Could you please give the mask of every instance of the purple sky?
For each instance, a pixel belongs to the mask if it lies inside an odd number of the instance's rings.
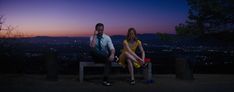
[[[87,36],[93,34],[95,24],[100,22],[105,25],[105,32],[110,35],[125,35],[129,27],[134,27],[138,33],[154,33],[158,32],[167,33],[175,33],[175,26],[179,23],[184,22],[187,16],[188,7],[186,0],[0,0],[0,15],[4,15],[6,18],[6,23],[14,26],[18,26],[17,30],[26,34],[36,36]]]

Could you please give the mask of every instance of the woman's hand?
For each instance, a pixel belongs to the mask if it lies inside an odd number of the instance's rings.
[[[144,63],[144,59],[139,58],[136,60],[142,65]],[[141,62],[139,62],[139,61],[140,61]]]
[[[145,58],[142,58],[144,64],[145,61]]]

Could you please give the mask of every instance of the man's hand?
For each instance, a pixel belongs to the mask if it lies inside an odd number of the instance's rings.
[[[97,35],[98,32],[96,31],[98,30],[94,30],[94,34],[92,35]]]
[[[110,55],[109,59],[107,60],[111,61],[114,61],[114,55]]]

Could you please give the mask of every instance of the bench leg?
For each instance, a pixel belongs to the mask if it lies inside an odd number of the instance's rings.
[[[82,82],[83,82],[84,74],[84,69],[83,65],[80,64],[79,75],[79,81]]]
[[[151,62],[147,64],[149,65],[144,69],[144,79],[147,80],[152,80],[152,63]]]

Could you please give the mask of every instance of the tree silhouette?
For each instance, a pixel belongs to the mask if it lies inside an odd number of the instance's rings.
[[[0,31],[4,30],[2,28],[2,27],[5,21],[3,18],[4,18],[3,15],[0,15]]]
[[[4,39],[9,38],[20,38],[24,37],[24,34],[20,32],[16,31],[17,26],[13,27],[15,26],[9,25],[5,25],[5,22],[6,18],[2,15],[0,15],[0,38]]]
[[[188,18],[185,23],[177,25],[176,28],[177,35],[182,33],[184,36],[184,32],[186,34],[201,35],[209,33],[227,32],[233,32],[234,30],[234,1],[232,0],[187,0],[189,6],[188,17]]]
[[[159,36],[160,40],[165,41],[172,41],[174,39],[168,35],[170,34],[164,33],[157,32],[157,33],[155,34]]]

